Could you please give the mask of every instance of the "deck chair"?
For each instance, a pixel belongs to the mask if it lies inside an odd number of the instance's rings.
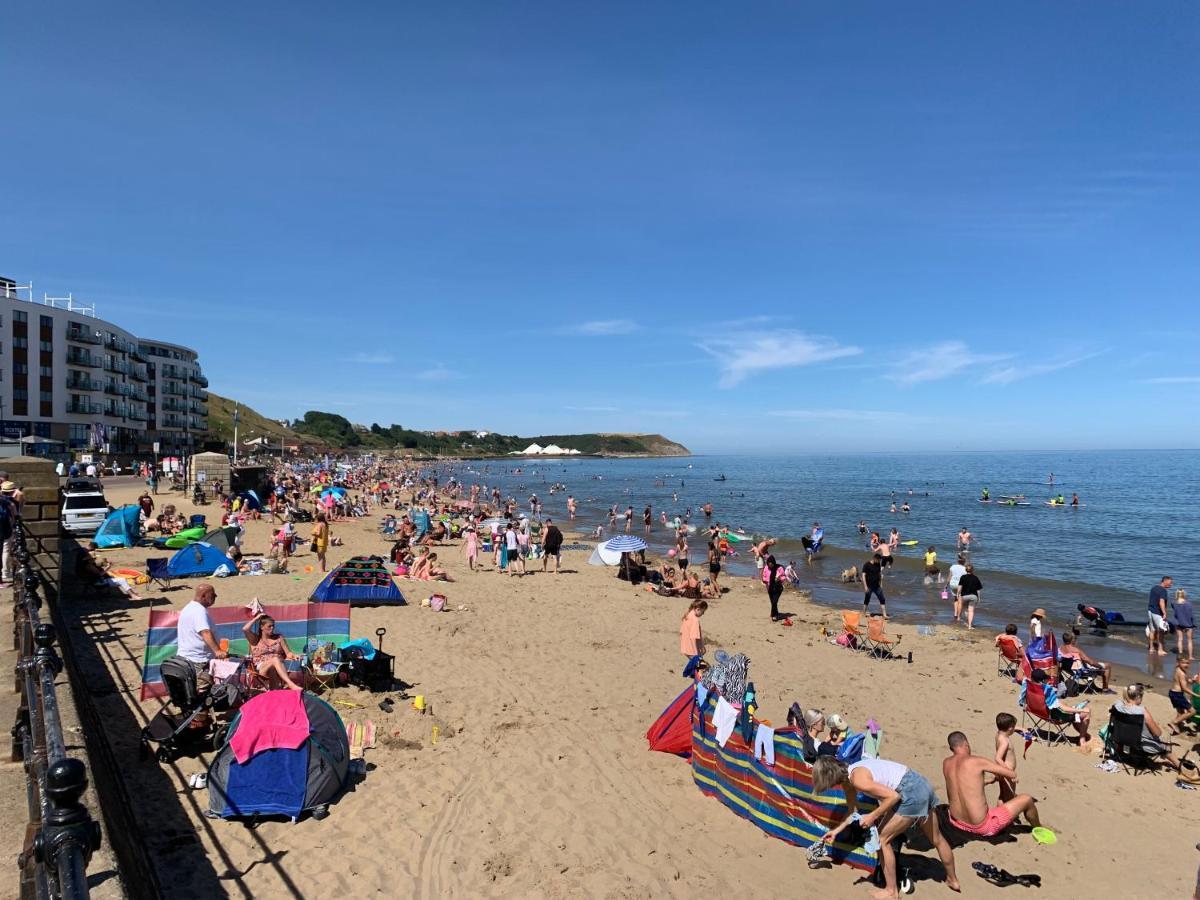
[[[1089,693],[1100,693],[1102,689],[1102,671],[1098,671],[1079,663],[1072,657],[1059,657],[1059,672],[1060,682],[1066,694],[1071,697]]]
[[[885,632],[886,622],[880,617],[870,617],[867,624],[867,634],[865,640],[865,648],[868,653],[878,658],[890,658],[902,639],[898,636],[888,636]]]
[[[839,643],[844,636],[846,640],[845,646],[857,650],[866,649],[866,636],[861,627],[861,621],[862,613],[858,611],[842,610],[843,633],[839,637]]]
[[[159,557],[146,559],[146,573],[151,582],[159,585],[164,589],[170,588],[173,577],[168,570],[168,566],[170,561],[170,557]]]
[[[998,646],[997,644],[998,654],[997,664],[998,668],[998,675],[1008,677],[1014,680],[1018,680],[1024,655],[1018,648],[1018,644],[1015,637],[1007,634],[1000,636]]]
[[[1052,745],[1062,742],[1069,742],[1069,737],[1066,732],[1068,722],[1061,717],[1066,713],[1060,713],[1057,717],[1046,705],[1044,685],[1029,680],[1026,684],[1025,705],[1023,711],[1023,729],[1034,736],[1034,740],[1041,741],[1043,733],[1049,736],[1047,743]]]
[[[1144,731],[1144,715],[1121,712],[1114,706],[1110,710],[1110,716],[1104,743],[1104,758],[1118,762],[1127,772],[1131,771],[1135,775],[1148,771],[1157,771],[1158,759],[1168,753],[1167,747],[1160,742],[1147,740]]]

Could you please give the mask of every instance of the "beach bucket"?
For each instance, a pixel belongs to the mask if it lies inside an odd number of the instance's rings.
[[[424,695],[416,695],[413,700],[412,704],[412,708],[417,711],[424,712],[426,708],[426,701]]]

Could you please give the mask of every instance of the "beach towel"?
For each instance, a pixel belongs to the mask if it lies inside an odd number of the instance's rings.
[[[346,730],[350,748],[350,759],[363,759],[365,749],[374,748],[376,739],[376,726],[372,720],[368,720],[364,723],[346,722]]]
[[[264,750],[247,761],[230,767],[225,795],[225,816],[251,815],[284,815],[294,818],[299,816],[303,808],[306,794],[309,758],[309,748],[306,740],[293,749]],[[300,696],[299,692],[281,691],[276,693]]]
[[[239,764],[244,765],[262,751],[276,749],[296,750],[304,745],[310,732],[308,717],[304,706],[302,691],[280,690],[260,694],[242,708],[230,745]]]

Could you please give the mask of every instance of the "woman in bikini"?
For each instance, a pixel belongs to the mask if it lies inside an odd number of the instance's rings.
[[[267,678],[272,689],[284,688],[296,691],[303,691],[302,687],[292,682],[288,676],[285,661],[302,659],[297,655],[292,653],[285,638],[275,633],[275,621],[265,613],[260,613],[244,626],[243,629],[251,649],[251,664],[259,675]]]

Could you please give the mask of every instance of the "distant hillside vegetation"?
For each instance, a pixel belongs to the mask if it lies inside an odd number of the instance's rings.
[[[431,432],[412,430],[396,424],[385,426],[373,424],[367,429],[357,427],[341,415],[319,411],[310,411],[287,427],[244,405],[239,406],[239,438],[241,442],[264,436],[277,448],[280,442],[316,450],[339,449],[425,456],[503,456],[536,443],[542,446],[553,444],[589,455],[624,456],[682,456],[691,453],[687,448],[658,434],[646,435],[615,433],[564,434],[527,437],[490,433],[479,439],[472,431],[448,432]],[[209,440],[232,442],[234,401],[209,392]]]

